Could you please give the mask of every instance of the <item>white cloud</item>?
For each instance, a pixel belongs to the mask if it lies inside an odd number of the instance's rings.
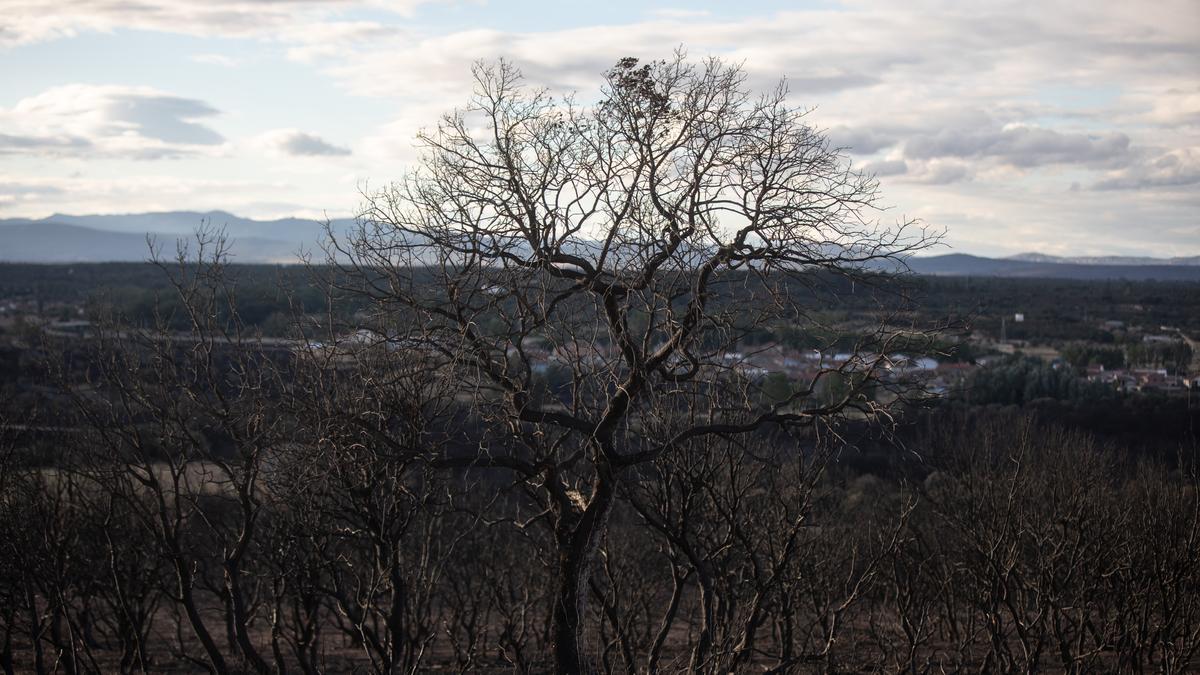
[[[147,87],[106,86],[74,84],[51,88],[37,95],[20,100],[12,108],[0,109],[0,154],[63,157],[117,157],[135,159],[156,159],[198,154],[215,154],[222,151],[225,138],[202,121],[218,115],[218,111],[203,101],[181,97]]]

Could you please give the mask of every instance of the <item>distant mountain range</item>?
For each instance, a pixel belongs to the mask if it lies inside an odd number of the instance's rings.
[[[166,255],[173,254],[177,241],[192,239],[198,228],[207,227],[223,230],[232,243],[232,261],[237,262],[261,262],[284,263],[296,262],[300,251],[312,251],[323,238],[324,224],[311,219],[289,218],[273,220],[254,220],[219,211],[76,216],[57,214],[40,220],[20,219],[0,220],[0,261],[45,262],[111,262],[140,261],[149,258],[148,237],[163,248]],[[331,224],[339,233],[354,223],[351,219],[333,220]]]
[[[1093,256],[1063,257],[1031,252],[1010,256],[1004,259],[1024,262],[1066,264],[1095,265],[1200,265],[1200,256],[1162,258],[1119,256]]]
[[[143,261],[149,257],[148,237],[153,239],[167,257],[173,255],[176,241],[190,239],[199,226],[221,227],[232,242],[231,261],[246,263],[297,263],[300,251],[313,252],[323,238],[325,225],[315,220],[298,218],[254,220],[219,211],[77,216],[58,214],[40,220],[20,219],[0,220],[0,262],[25,262],[46,263]],[[918,274],[944,276],[986,276],[1071,279],[1147,279],[1200,281],[1200,256],[1163,259],[1136,257],[1061,257],[1035,253],[1026,253],[999,259],[960,254],[910,258],[909,267]],[[330,223],[334,231],[343,233],[355,224],[351,219],[337,219]]]
[[[169,259],[175,257],[176,243],[183,235],[160,233],[137,233],[102,230],[54,222],[38,222],[21,224],[0,224],[0,261],[48,263],[144,261],[150,257],[151,243],[160,248],[162,256]],[[252,237],[236,238],[232,260],[236,262],[296,262],[299,246],[275,240]]]

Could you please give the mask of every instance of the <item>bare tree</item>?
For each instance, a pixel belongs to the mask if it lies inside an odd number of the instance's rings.
[[[399,350],[382,335],[364,332],[351,340],[307,346],[295,374],[295,410],[298,434],[274,472],[277,494],[286,494],[281,515],[311,514],[314,527],[305,535],[307,555],[315,555],[325,573],[317,575],[316,591],[330,603],[335,626],[360,646],[375,673],[417,672],[440,636],[443,616],[458,607],[444,599],[446,570],[454,559],[466,554],[458,548],[472,531],[475,519],[455,502],[468,500],[474,491],[470,483],[449,486],[455,475],[439,470],[427,460],[450,441],[455,405],[439,362],[427,362],[423,351]],[[283,555],[281,566],[298,558],[294,552]]]
[[[648,64],[625,58],[607,73],[597,101],[586,105],[523,86],[519,70],[507,63],[475,67],[476,90],[470,104],[418,138],[424,154],[418,169],[387,188],[368,194],[359,229],[347,239],[334,239],[329,256],[346,276],[345,288],[373,301],[369,324],[393,340],[422,345],[452,369],[462,400],[470,400],[479,432],[472,452],[441,456],[440,465],[503,470],[515,475],[552,534],[556,586],[551,609],[555,670],[567,674],[585,669],[581,638],[594,558],[624,479],[635,468],[712,435],[739,436],[770,427],[818,427],[849,410],[870,419],[886,414],[886,374],[894,334],[885,328],[864,330],[854,355],[779,398],[762,397],[760,379],[738,359],[739,341],[749,330],[779,322],[802,323],[850,278],[859,293],[871,287],[877,266],[902,267],[902,255],[927,247],[934,238],[910,221],[885,228],[876,221],[877,182],[856,171],[820,131],[809,125],[783,85],[759,95],[751,91],[742,68],[714,59],[695,64],[680,55]]]
[[[204,654],[197,660],[181,642],[179,656],[195,660],[218,673],[231,671],[214,631],[208,598],[219,597],[229,649],[256,673],[271,671],[253,634],[257,601],[250,554],[262,513],[262,476],[268,453],[281,442],[285,418],[278,414],[280,391],[270,355],[258,337],[246,331],[237,312],[233,285],[225,276],[226,241],[210,231],[199,235],[195,261],[182,245],[175,263],[159,262],[179,300],[180,317],[157,316],[152,326],[137,330],[103,329],[88,349],[90,388],[71,387],[71,373],[60,373],[64,388],[71,390],[80,421],[89,432],[77,449],[74,470],[96,490],[106,493],[138,530],[146,531],[174,580],[168,596],[179,608]],[[176,322],[186,328],[181,332],[170,328]]]

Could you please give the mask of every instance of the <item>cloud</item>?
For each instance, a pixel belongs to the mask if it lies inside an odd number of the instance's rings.
[[[900,158],[893,160],[882,160],[865,164],[862,168],[863,172],[869,174],[882,177],[901,175],[906,173],[908,169],[906,162]]]
[[[0,177],[0,211],[13,207],[20,207],[26,204],[34,204],[52,199],[59,199],[66,192],[61,186],[43,182],[33,182],[26,180]]]
[[[1137,162],[1131,166],[1111,173],[1092,184],[1091,189],[1103,191],[1181,188],[1200,184],[1200,149],[1189,148],[1169,152]]]
[[[530,83],[592,96],[601,73],[620,57],[662,58],[683,43],[695,58],[714,53],[745,64],[750,89],[762,89],[785,75],[796,103],[816,106],[810,118],[815,125],[829,127],[831,143],[865,158],[893,149],[889,157],[907,162],[904,181],[945,186],[988,174],[988,180],[1017,180],[1031,171],[1110,171],[1130,163],[1145,142],[1145,125],[1184,122],[1195,90],[1194,76],[1178,66],[1182,54],[1199,55],[1196,29],[1180,25],[1181,17],[1198,14],[1195,6],[1176,0],[1143,14],[1106,0],[1085,9],[1049,0],[1036,9],[1006,3],[967,11],[949,1],[918,1],[912,10],[873,0],[850,0],[836,11],[806,10],[733,18],[656,13],[651,20],[548,31],[467,30],[446,34],[418,35],[403,41],[364,41],[330,56],[324,70],[354,95],[400,99],[397,116],[376,134],[385,142],[364,145],[370,153],[387,146],[399,155],[418,129],[437,121],[434,113],[465,104],[471,61],[503,57],[520,66]],[[1149,107],[1145,98],[1123,99],[1123,92],[1134,86],[1175,93],[1169,106]],[[1054,98],[1067,85],[1080,96]],[[1116,105],[1127,115],[1115,127]]]
[[[91,148],[92,144],[88,139],[80,137],[67,135],[52,136],[36,135],[17,135],[0,133],[0,154],[38,153],[55,154],[69,154],[73,151],[80,152]]]
[[[861,89],[883,82],[888,71],[910,59],[872,49],[853,54],[829,53],[817,54],[791,44],[812,31],[811,22],[824,20],[785,15],[776,19],[758,16],[736,21],[663,19],[631,24],[591,26],[544,32],[509,32],[487,29],[474,29],[439,35],[414,35],[412,40],[361,40],[334,54],[334,65],[325,68],[355,94],[369,96],[437,96],[444,100],[470,90],[469,67],[477,60],[491,61],[501,57],[519,65],[529,81],[556,89],[592,89],[600,75],[621,57],[632,56],[648,59],[669,57],[676,47],[683,45],[698,58],[710,53],[726,55],[746,65],[752,88],[771,87],[783,76],[797,96],[815,100],[818,95]]]
[[[352,154],[349,149],[331,144],[318,136],[293,129],[280,129],[263,134],[259,139],[260,144],[272,152],[287,156],[346,156]]]
[[[863,87],[867,87],[881,83],[882,79],[877,76],[854,72],[840,72],[835,74],[823,75],[811,75],[788,78],[787,82],[794,91],[803,92],[809,95],[841,91]]]
[[[155,159],[213,152],[225,142],[223,136],[200,121],[218,115],[218,111],[203,101],[177,96],[146,87],[103,86],[76,84],[56,87],[17,102],[12,108],[0,110],[0,154],[16,154],[40,156],[115,157],[138,159]]]
[[[1011,126],[1000,129],[948,129],[929,134],[919,135],[906,141],[904,147],[905,158],[930,159],[943,157],[989,159],[1016,167],[1028,168],[1052,164],[1072,164],[1099,165],[1128,158],[1131,140],[1123,133],[1113,132],[1098,134],[1066,133],[1044,128],[1025,126]]]
[[[971,175],[970,166],[960,161],[943,161],[939,160],[925,164],[921,170],[915,174],[914,178],[916,182],[928,185],[945,185],[970,179]]]
[[[893,146],[900,141],[896,136],[876,129],[854,128],[840,126],[829,130],[828,135],[834,146],[844,148],[851,153],[861,155],[870,155]]]
[[[373,0],[358,2],[350,0],[203,0],[140,0],[133,2],[106,0],[73,0],[69,2],[54,0],[0,0],[0,46],[10,46],[70,37],[81,32],[104,31],[127,28],[216,37],[274,37],[285,31],[308,24],[336,21],[340,14],[355,7],[403,16],[409,15],[415,7],[432,0]]]

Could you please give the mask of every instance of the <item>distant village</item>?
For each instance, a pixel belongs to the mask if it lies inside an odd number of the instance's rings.
[[[1105,338],[1103,342],[1079,341],[1056,345],[1030,336],[1032,331],[1023,331],[1027,339],[1009,339],[1006,334],[1008,327],[1027,323],[1023,313],[1000,317],[1000,334],[989,334],[976,330],[942,353],[888,355],[881,366],[893,376],[920,379],[931,395],[949,395],[964,390],[974,373],[1017,355],[1036,359],[1056,370],[1069,369],[1080,379],[1122,392],[1150,392],[1182,396],[1200,390],[1200,345],[1183,331],[1171,326],[1130,325],[1123,321],[1100,318],[1093,321],[1096,332]],[[0,346],[21,349],[41,336],[86,337],[94,329],[82,304],[67,302],[44,302],[31,296],[0,298]],[[843,368],[848,372],[862,364],[846,364],[855,356],[834,350],[800,349],[775,342],[740,346],[721,355],[727,367],[751,378],[777,377],[793,382],[807,382],[823,370]],[[544,340],[530,339],[521,348],[536,373],[545,373],[557,365],[589,358],[603,360],[617,357],[610,345],[600,344],[553,345]],[[278,347],[306,350],[357,349],[365,345],[387,343],[395,349],[396,342],[367,329],[348,331],[331,345],[266,334],[265,341]],[[871,355],[858,354],[858,361],[872,361]],[[965,359],[959,351],[969,352],[973,357]]]

